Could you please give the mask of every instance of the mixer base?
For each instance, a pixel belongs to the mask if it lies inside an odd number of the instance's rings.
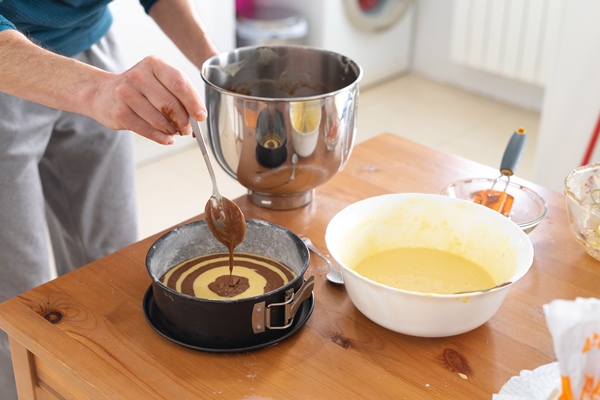
[[[260,207],[276,210],[288,210],[298,208],[305,206],[311,202],[314,194],[314,189],[305,192],[290,194],[274,194],[264,193],[248,190],[248,196],[252,203]]]

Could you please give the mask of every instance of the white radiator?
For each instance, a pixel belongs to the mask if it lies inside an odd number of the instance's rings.
[[[451,35],[450,56],[453,61],[469,67],[544,87],[552,64],[560,28],[564,0],[454,0],[453,23]]]

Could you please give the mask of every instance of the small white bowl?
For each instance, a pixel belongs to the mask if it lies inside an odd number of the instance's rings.
[[[460,334],[479,327],[491,318],[499,308],[512,285],[526,274],[533,262],[533,247],[527,235],[513,222],[498,212],[473,202],[440,195],[404,193],[383,195],[362,200],[347,207],[334,216],[327,227],[325,238],[329,252],[340,265],[347,292],[354,305],[368,318],[380,325],[397,332],[420,337],[442,337]],[[351,269],[363,259],[383,251],[400,247],[424,247],[448,251],[466,258],[480,265],[488,271],[497,283],[508,281],[513,283],[490,291],[465,294],[440,294],[415,292],[389,287],[366,278]]]

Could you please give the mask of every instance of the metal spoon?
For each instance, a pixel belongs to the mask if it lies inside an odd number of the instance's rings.
[[[493,287],[485,289],[479,290],[466,291],[453,293],[454,294],[464,294],[475,293],[486,292],[491,290],[509,285],[513,282],[511,281],[505,281]]]
[[[213,184],[213,192],[205,207],[205,212],[207,224],[214,236],[229,249],[230,255],[230,266],[233,262],[233,249],[243,241],[246,231],[246,222],[243,214],[239,207],[232,201],[222,196],[218,189],[216,179],[199,124],[196,120],[190,117],[190,122],[197,141],[204,158],[206,164]]]
[[[321,253],[313,244],[309,238],[302,238],[302,240],[308,248],[310,250],[323,259],[328,265],[330,270],[326,276],[329,281],[336,284],[344,284],[343,278],[341,272],[336,270],[330,260]]]

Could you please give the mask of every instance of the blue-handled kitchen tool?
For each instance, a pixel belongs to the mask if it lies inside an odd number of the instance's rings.
[[[509,177],[513,175],[522,155],[526,141],[526,132],[524,128],[520,128],[515,131],[510,139],[502,159],[500,168],[501,176],[505,176]]]
[[[514,197],[506,192],[510,182],[510,178],[514,172],[523,152],[526,140],[526,132],[524,128],[520,128],[515,131],[510,139],[503,156],[500,167],[500,176],[494,180],[491,189],[481,190],[476,193],[474,197],[474,202],[481,204],[500,212],[507,217],[514,201]],[[500,181],[504,181],[505,185],[503,190],[496,190],[495,187]]]

